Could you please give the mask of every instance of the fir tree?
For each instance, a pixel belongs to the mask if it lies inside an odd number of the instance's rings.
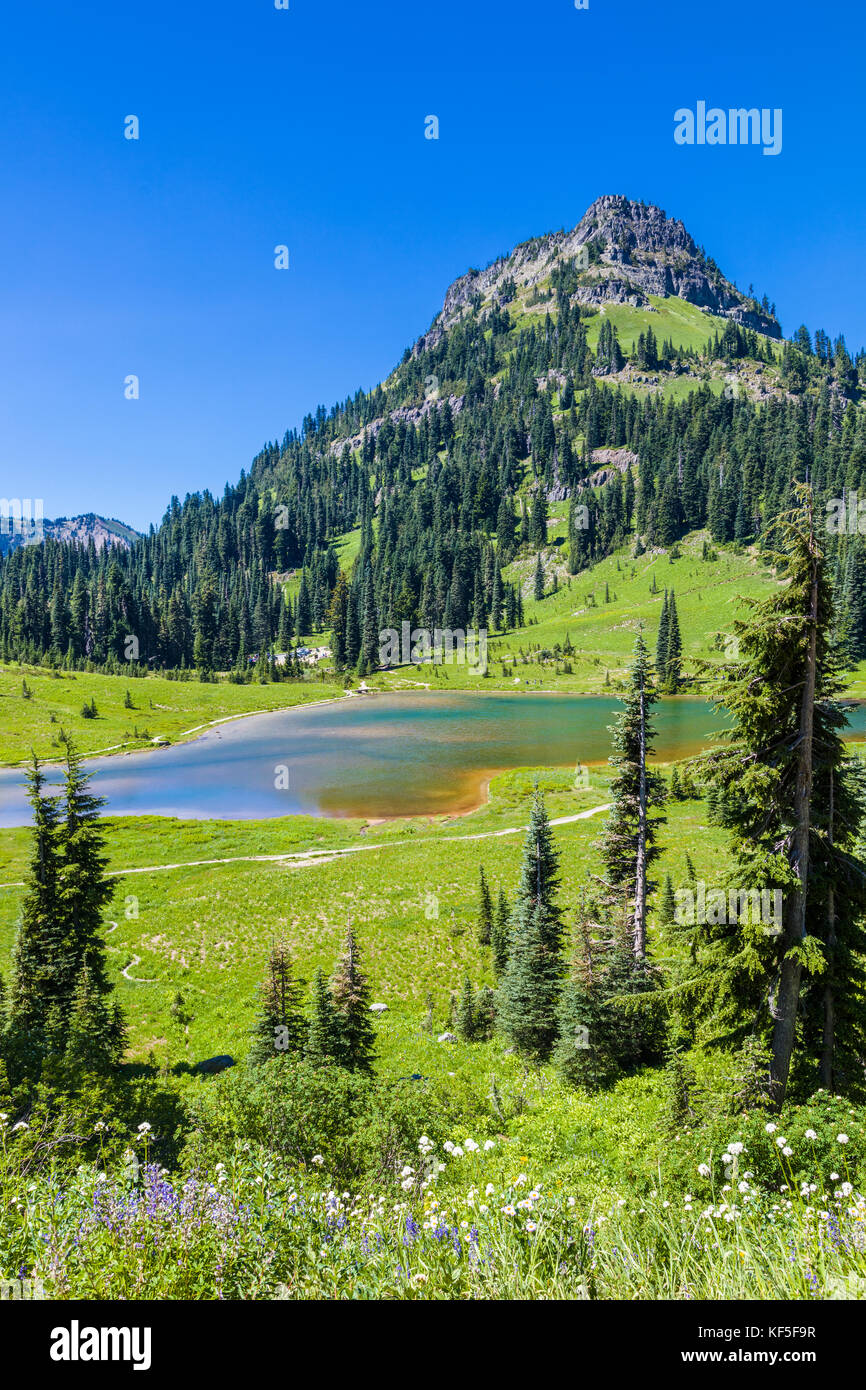
[[[332,978],[330,993],[335,1011],[340,1039],[339,1061],[350,1071],[371,1072],[375,1053],[375,1033],[370,1013],[370,993],[368,981],[361,967],[360,952],[351,922],[347,928],[344,949]]]
[[[493,928],[493,911],[491,898],[483,866],[479,867],[479,905],[477,930],[478,940],[481,945],[486,946],[491,944]]]
[[[534,579],[534,597],[537,602],[544,598],[545,586],[545,579],[541,553],[540,550],[537,555]]]
[[[57,891],[60,869],[59,820],[58,798],[44,795],[45,778],[35,754],[27,774],[28,796],[33,812],[33,840],[19,927],[13,948],[10,999],[10,1020],[21,1039],[29,1035],[30,1046],[40,1046],[49,1012],[67,1002],[66,991],[72,972],[67,956],[68,948],[58,911]]]
[[[664,680],[665,688],[671,693],[677,693],[681,679],[682,651],[682,643],[674,591],[671,590],[668,602],[668,623],[667,640],[664,671]]]
[[[68,1013],[81,969],[87,968],[90,989],[104,996],[110,992],[102,930],[102,912],[114,894],[114,886],[106,876],[107,858],[104,853],[104,834],[99,823],[99,813],[105,801],[89,792],[90,775],[83,771],[80,758],[71,740],[67,738],[63,800],[63,820],[57,831],[62,864],[57,881],[57,910],[65,938],[65,947],[58,1001],[64,1018]]]
[[[656,647],[656,671],[660,683],[664,684],[666,677],[666,665],[669,635],[668,592],[665,588],[663,602],[658,631]]]
[[[498,1025],[519,1053],[537,1060],[548,1056],[557,1035],[556,1010],[560,987],[562,940],[563,926],[556,896],[559,885],[558,860],[542,795],[536,783],[534,791],[530,823],[524,847],[518,891],[510,917],[509,954],[498,992],[497,1009]]]
[[[323,970],[319,967],[314,974],[311,991],[309,1023],[305,1048],[305,1055],[312,1065],[318,1066],[341,1062],[343,1055],[343,1041],[342,1032],[332,996]]]
[[[503,974],[508,960],[509,926],[510,912],[507,897],[502,886],[500,884],[496,911],[491,930],[491,942],[494,971],[498,979]]]
[[[623,701],[623,710],[612,729],[614,751],[609,760],[614,772],[611,788],[612,808],[599,845],[607,873],[607,883],[614,905],[625,900],[635,956],[641,960],[646,954],[646,903],[655,885],[650,876],[651,866],[661,852],[656,842],[659,826],[665,821],[660,809],[664,804],[666,791],[663,776],[647,767],[655,735],[650,712],[657,698],[651,682],[651,668],[643,637],[639,634],[635,643],[629,690]]]
[[[90,969],[86,964],[81,970],[74,991],[69,1012],[64,1060],[74,1071],[97,1074],[110,1072],[120,1061],[126,1041],[126,1032],[119,1006],[109,1004],[107,996],[93,977]]]
[[[302,1010],[302,983],[293,976],[289,949],[285,945],[277,943],[271,949],[268,960],[267,974],[258,991],[258,1014],[252,1030],[253,1042],[247,1058],[251,1065],[261,1064],[276,1055],[300,1052],[304,1046],[307,1030]]]
[[[543,904],[540,899],[535,903],[520,901],[512,912],[510,954],[497,997],[497,1019],[500,1030],[519,1054],[529,1060],[540,1061],[549,1056],[558,1033],[557,1008],[560,991],[560,959],[548,949],[545,940],[545,917]]]
[[[827,1065],[826,1056],[862,1056],[866,1048],[862,963],[865,951],[866,876],[857,856],[857,836],[863,805],[859,771],[849,766],[841,734],[847,720],[838,699],[842,686],[832,635],[833,610],[826,560],[816,534],[810,488],[799,485],[794,509],[777,523],[777,563],[784,565],[789,581],[762,600],[750,600],[751,616],[735,624],[741,660],[723,673],[716,694],[732,717],[728,748],[708,756],[707,765],[732,834],[739,891],[782,895],[781,921],[770,931],[752,899],[724,923],[696,925],[696,965],[684,982],[709,1036],[736,1042],[750,1035],[771,1051],[770,1079],[774,1105],[784,1103],[793,1058],[802,1074]],[[844,959],[844,976],[835,966]]]
[[[661,927],[669,927],[675,924],[676,918],[676,900],[670,875],[666,873],[658,910],[658,922]]]
[[[465,977],[458,1001],[456,1015],[456,1031],[460,1037],[469,1042],[474,1041],[477,1035],[478,1021],[476,1017],[475,1002],[472,985],[468,977]]]

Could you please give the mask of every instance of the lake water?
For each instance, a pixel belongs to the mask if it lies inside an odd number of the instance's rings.
[[[610,752],[609,726],[620,706],[616,698],[544,694],[408,694],[352,698],[239,719],[213,728],[194,741],[142,753],[88,760],[94,792],[107,799],[107,810],[114,815],[162,815],[189,818],[253,819],[296,814],[380,817],[458,813],[472,809],[484,800],[487,778],[498,771],[525,766],[569,766],[604,763]],[[681,698],[665,700],[655,709],[656,755],[663,760],[691,756],[709,745],[711,733],[720,727],[721,718],[702,700]],[[30,818],[20,769],[0,769],[0,826],[24,825]],[[852,733],[866,734],[866,704],[850,710]]]

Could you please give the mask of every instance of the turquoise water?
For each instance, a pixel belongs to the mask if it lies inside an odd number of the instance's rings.
[[[382,817],[467,811],[484,799],[486,780],[495,772],[522,766],[571,766],[605,762],[610,752],[609,727],[620,705],[614,697],[537,694],[413,694],[358,697],[240,719],[217,727],[192,742],[132,755],[89,760],[94,791],[107,798],[107,810],[114,815],[164,815],[191,818],[251,819],[295,814]],[[722,719],[702,700],[680,698],[662,701],[653,714],[657,728],[656,755],[664,761],[693,755],[709,744]],[[0,826],[21,825],[30,820],[20,769],[0,770]],[[866,704],[850,709],[851,732],[866,734]]]

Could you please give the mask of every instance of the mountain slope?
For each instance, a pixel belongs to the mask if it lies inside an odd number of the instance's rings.
[[[303,428],[267,445],[219,499],[206,492],[173,501],[156,534],[96,554],[65,539],[20,549],[0,561],[0,656],[124,670],[129,634],[137,636],[139,659],[151,667],[233,672],[236,680],[278,670],[262,659],[316,633],[330,634],[337,670],[366,676],[379,667],[379,633],[386,628],[487,628],[496,635],[525,630],[524,603],[544,602],[552,587],[627,549],[635,558],[668,549],[706,529],[713,544],[762,549],[797,480],[810,476],[819,504],[866,488],[866,355],[850,356],[843,338],[802,327],[786,342],[769,306],[739,292],[676,220],[657,208],[611,196],[597,200],[572,231],[539,238],[453,284],[431,329],[410,347],[384,383],[305,417]],[[859,536],[829,537],[841,611],[854,620],[850,659],[866,656],[866,568]]]

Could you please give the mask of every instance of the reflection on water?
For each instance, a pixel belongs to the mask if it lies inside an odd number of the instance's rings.
[[[96,792],[107,798],[109,811],[116,815],[162,814],[187,818],[250,819],[295,814],[380,817],[463,812],[482,801],[486,782],[493,772],[520,766],[570,766],[605,762],[610,752],[609,727],[620,705],[616,698],[541,694],[409,694],[355,698],[239,719],[209,731],[192,743],[127,756],[89,760]],[[664,761],[691,756],[707,746],[722,718],[700,699],[665,700],[656,710],[656,755]],[[0,770],[0,825],[24,824],[30,819],[20,769]],[[866,732],[866,705],[850,710],[851,731]]]

